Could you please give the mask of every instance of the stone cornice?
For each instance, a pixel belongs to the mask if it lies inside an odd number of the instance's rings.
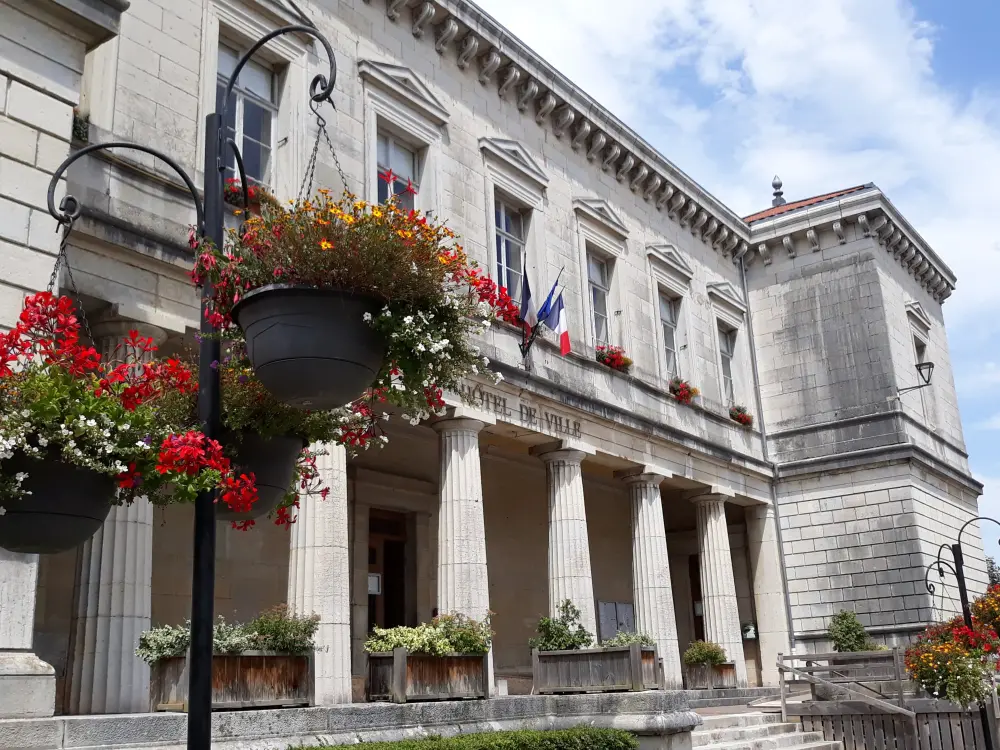
[[[878,188],[873,186],[864,190],[849,194],[838,200],[833,200],[756,222],[752,226],[749,243],[762,258],[765,265],[770,265],[773,252],[786,252],[793,257],[799,252],[807,253],[821,250],[817,229],[830,229],[841,245],[847,241],[845,228],[846,224],[857,224],[858,236],[871,237],[915,278],[934,300],[942,302],[954,292],[957,277]]]
[[[526,117],[533,117],[539,126],[549,128],[556,139],[567,139],[572,149],[598,169],[613,175],[621,184],[684,227],[710,247],[736,263],[748,253],[749,227],[741,218],[682,171],[646,141],[469,0],[439,0],[415,3],[407,9],[407,0],[363,0],[372,7],[382,3],[389,22],[410,23],[415,37],[428,40],[438,53],[453,60],[458,67],[493,89]]]

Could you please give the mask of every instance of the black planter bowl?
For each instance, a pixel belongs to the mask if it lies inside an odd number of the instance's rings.
[[[337,290],[281,285],[269,285],[250,292],[233,307],[233,317],[245,334],[247,353],[258,379],[277,400],[296,408],[318,410],[340,407],[358,398],[373,382],[384,360],[385,344],[382,338],[364,319],[365,312],[377,316],[381,306],[376,300]]]
[[[230,509],[220,498],[216,505],[216,517],[218,521],[230,522],[257,519],[273,511],[288,491],[291,483],[297,459],[305,444],[298,437],[283,437],[264,438],[254,434],[244,433],[236,437],[223,436],[223,443],[235,447],[235,457],[233,461],[237,473],[254,474],[258,491],[258,499],[249,512],[237,512]]]
[[[20,486],[31,495],[0,501],[5,511],[0,517],[0,548],[19,553],[53,554],[73,549],[94,535],[108,516],[115,497],[115,481],[113,477],[55,459],[34,459],[21,455],[16,455],[3,465],[4,473],[11,476],[23,471],[29,475]]]

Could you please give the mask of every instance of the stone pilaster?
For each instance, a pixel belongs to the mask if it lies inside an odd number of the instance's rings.
[[[433,426],[440,434],[441,470],[438,545],[438,610],[440,614],[460,613],[477,620],[483,620],[489,612],[489,594],[479,441],[479,433],[485,423],[475,419],[457,418],[436,422]]]
[[[548,570],[550,615],[556,615],[559,607],[565,600],[569,600],[581,611],[581,625],[597,638],[597,628],[590,552],[581,463],[586,453],[578,450],[560,449],[539,454],[545,463],[547,474],[549,517]]]
[[[365,674],[366,660],[364,645],[367,636],[369,623],[368,566],[370,519],[370,509],[368,504],[358,503],[356,489],[354,501],[349,504],[351,513],[352,533],[351,541],[353,562],[352,569],[352,675],[358,679],[360,688]],[[362,690],[355,695],[364,695]]]
[[[153,507],[148,501],[139,500],[130,505],[114,507],[97,534],[82,545],[78,553],[79,571],[75,593],[76,609],[71,627],[71,635],[67,709],[72,714],[136,713],[149,710],[149,666],[134,654],[140,634],[151,626],[152,541]],[[105,362],[120,363],[126,354],[119,346],[122,339],[133,329],[160,346],[167,334],[159,328],[123,320],[96,321],[93,327],[95,345]]]
[[[725,510],[725,497],[720,495],[704,495],[695,499],[699,540],[699,556],[705,636],[707,641],[716,643],[725,649],[728,659],[735,663],[738,686],[747,686],[747,672],[743,649],[735,583]]]
[[[643,474],[627,477],[631,502],[633,594],[637,632],[648,634],[655,641],[659,657],[663,660],[665,687],[669,689],[682,689],[683,681],[662,503],[659,486],[664,477],[656,474]]]
[[[291,530],[288,595],[289,606],[300,615],[319,615],[313,668],[315,705],[322,706],[351,702],[351,652],[350,589],[346,449],[337,445],[318,445],[315,450],[327,453],[317,457],[317,467],[321,480],[331,491],[325,500],[315,498],[307,499],[298,510],[298,518]]]
[[[761,674],[764,687],[778,685],[777,653],[791,653],[785,595],[779,551],[776,519],[774,507],[769,505],[759,505],[745,510],[752,582],[757,620],[756,625],[761,664]]]

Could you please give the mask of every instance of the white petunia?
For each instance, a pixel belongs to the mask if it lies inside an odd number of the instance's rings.
[[[123,431],[127,431],[130,430],[130,424],[128,423],[122,423],[124,424],[120,425],[119,429]]]
[[[24,418],[28,418],[32,415],[31,414],[30,410],[26,409],[25,409],[21,411],[21,416]]]
[[[5,515],[7,511],[6,510],[4,507],[0,506],[0,516],[1,516]]]
[[[48,445],[48,439],[42,436],[38,436],[38,442],[40,446],[44,447]]]
[[[367,322],[371,322],[372,320],[372,316],[370,312],[365,312],[363,316],[364,321]]]
[[[29,475],[25,472],[19,472],[15,475],[15,479],[18,484],[22,483]]]

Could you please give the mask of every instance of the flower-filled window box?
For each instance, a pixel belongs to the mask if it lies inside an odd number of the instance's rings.
[[[251,183],[247,187],[247,192],[248,206],[243,206],[243,189],[241,181],[237,178],[227,178],[224,185],[224,201],[228,204],[240,209],[248,209],[252,211],[259,207],[261,191],[259,187]]]
[[[624,348],[619,346],[603,345],[596,346],[596,358],[598,362],[616,371],[628,374],[633,362],[630,358],[625,355]]]
[[[674,377],[670,382],[668,388],[670,395],[679,403],[689,405],[692,403],[693,399],[700,395],[699,389],[691,385],[686,381],[678,377]]]
[[[749,428],[753,426],[753,417],[749,412],[747,408],[743,406],[735,405],[730,408],[729,413],[730,419],[745,427]]]

